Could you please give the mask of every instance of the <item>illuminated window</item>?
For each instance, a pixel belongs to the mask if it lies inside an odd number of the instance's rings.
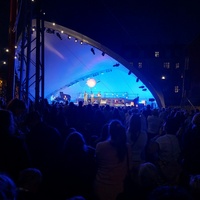
[[[139,62],[138,64],[138,68],[142,68],[142,62]]]
[[[178,93],[179,91],[179,86],[175,86],[175,93]]]
[[[169,69],[170,67],[170,63],[169,62],[165,62],[164,64],[164,68]]]
[[[157,51],[155,51],[155,57],[159,57],[159,52]]]
[[[180,64],[178,63],[176,63],[175,67],[177,70],[180,66]]]

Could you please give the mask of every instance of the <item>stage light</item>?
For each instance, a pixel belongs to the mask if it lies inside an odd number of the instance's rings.
[[[71,39],[71,37],[72,36],[68,35],[68,39]]]
[[[57,32],[56,34],[59,39],[62,40],[60,33]]]
[[[113,65],[113,67],[117,67],[121,64],[117,63]]]
[[[75,39],[75,42],[78,42],[78,39]]]
[[[139,86],[139,88],[144,88],[144,86]]]
[[[130,71],[129,70],[128,75],[131,75],[132,72]]]
[[[146,89],[142,89],[142,91],[146,91],[148,89],[144,88]]]
[[[81,46],[83,43],[83,41],[80,41]]]
[[[155,101],[155,99],[153,98],[149,98],[150,103],[151,102]]]
[[[94,56],[95,54],[95,52],[93,48],[91,48],[91,52],[92,52]]]
[[[105,56],[105,52],[102,52],[102,56]]]
[[[138,79],[137,77],[136,82],[139,82],[139,78]]]
[[[96,80],[94,79],[88,79],[86,83],[90,88],[94,87],[96,84]]]

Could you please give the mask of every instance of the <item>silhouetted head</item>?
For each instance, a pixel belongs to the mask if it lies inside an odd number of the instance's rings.
[[[64,147],[66,153],[67,152],[76,153],[76,152],[85,151],[87,147],[86,144],[85,140],[82,134],[76,131],[72,132],[71,132],[66,139]]]
[[[29,168],[25,169],[20,172],[19,179],[19,184],[18,182],[19,187],[34,193],[38,191],[40,186],[42,182],[42,174],[39,169],[33,168]]]
[[[15,115],[13,116],[19,116],[23,114],[26,110],[26,106],[25,102],[19,99],[15,98],[13,99],[8,103],[7,108],[9,110]]]
[[[185,189],[181,187],[177,186],[160,186],[158,187],[152,191],[148,199],[149,200],[192,200],[190,195],[188,191]]]
[[[0,174],[0,199],[3,200],[15,200],[16,198],[16,186],[13,180],[9,177],[3,174]]]
[[[13,114],[12,112],[8,110],[0,109],[0,134],[1,136],[4,135],[14,134],[15,130],[15,126],[14,121]]]
[[[153,109],[152,114],[152,115],[157,116],[159,115],[159,113],[158,109]]]
[[[177,132],[180,126],[179,127],[179,123],[178,125],[176,121],[173,117],[168,117],[170,118],[167,118],[164,124],[164,130],[169,134],[174,134],[174,136]]]
[[[160,185],[160,179],[159,172],[157,168],[153,163],[148,162],[141,164],[139,167],[138,173],[138,177],[139,183],[141,187],[151,189],[152,187],[152,189]]]
[[[126,143],[127,140],[126,135],[126,130],[124,126],[122,124],[120,120],[112,120],[109,125],[109,133],[111,138],[111,142],[112,146],[116,149],[119,162],[122,162],[124,159],[127,152],[127,148]]]
[[[126,143],[126,132],[125,128],[122,124],[120,120],[112,120],[109,125],[109,131],[111,138],[112,142],[117,143],[121,141],[121,143]]]
[[[136,113],[132,114],[132,115],[129,122],[129,131],[135,133],[139,132],[140,130],[141,132],[141,118],[139,114],[134,114]]]
[[[74,196],[68,199],[66,200],[87,200],[82,196]]]
[[[107,140],[109,138],[109,134],[108,130],[109,128],[109,124],[107,123],[103,125],[101,132],[101,139],[103,140]]]
[[[196,113],[198,114],[195,114],[192,120],[192,123],[196,126],[200,126],[200,113]]]

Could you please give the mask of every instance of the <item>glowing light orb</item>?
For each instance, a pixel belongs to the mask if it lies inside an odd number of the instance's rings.
[[[88,82],[86,84],[90,87],[92,88],[93,87],[96,85],[96,80],[94,79],[90,79],[86,81]]]

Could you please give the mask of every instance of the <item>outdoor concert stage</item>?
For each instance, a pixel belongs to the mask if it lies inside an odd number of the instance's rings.
[[[91,92],[96,96],[100,91],[101,95],[101,100],[100,105],[108,104],[116,106],[118,105],[122,106],[130,103],[139,96],[139,102],[147,102],[147,104],[151,104],[150,99],[155,99],[154,103],[159,107],[164,107],[164,100],[161,88],[160,90],[147,80],[139,70],[119,55],[96,41],[82,34],[63,26],[45,21],[44,24],[45,29],[44,32],[45,41],[44,50],[45,55],[44,64],[44,73],[40,67],[40,72],[44,77],[40,84],[36,84],[36,68],[36,59],[37,55],[35,46],[36,46],[37,31],[33,31],[31,35],[32,39],[31,48],[32,46],[33,51],[31,51],[30,66],[28,66],[25,59],[21,59],[21,50],[24,50],[25,57],[26,59],[27,46],[23,49],[21,49],[21,45],[22,41],[19,40],[16,51],[17,59],[15,59],[15,68],[18,78],[24,78],[22,88],[28,88],[27,94],[29,95],[30,100],[34,101],[37,96],[44,96],[51,104],[55,97],[59,99],[61,92],[70,95],[70,102],[77,103],[86,91],[91,96]],[[36,27],[37,23],[33,19],[32,26]],[[27,76],[27,70],[29,70],[29,79]]]

